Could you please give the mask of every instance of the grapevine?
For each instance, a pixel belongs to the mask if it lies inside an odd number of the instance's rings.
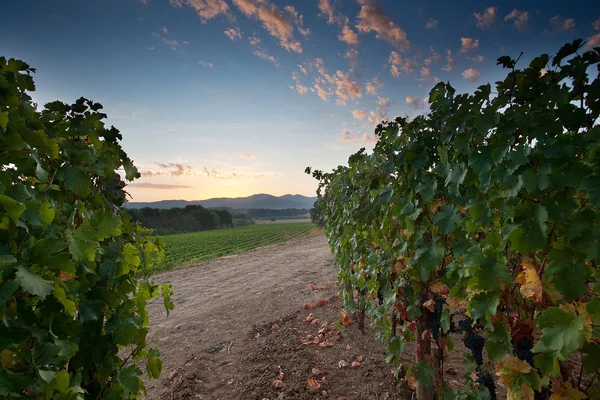
[[[520,70],[521,55],[516,60],[504,55],[497,64],[509,71],[505,79],[480,86],[473,94],[458,94],[449,83],[438,83],[429,94],[430,112],[412,119],[402,118],[383,122],[374,130],[379,139],[371,154],[362,149],[350,157],[347,164],[329,172],[307,169],[319,182],[317,203],[339,271],[338,279],[347,308],[365,312],[389,342],[388,359],[400,373],[405,341],[417,341],[416,361],[408,370],[417,379],[417,399],[495,397],[497,386],[504,386],[509,398],[582,398],[600,395],[596,384],[600,357],[600,289],[597,266],[600,261],[600,87],[599,75],[600,50],[577,40],[562,47],[553,58],[543,53]],[[466,313],[469,319],[457,322],[475,361],[477,378],[460,391],[444,382],[443,363],[450,349],[449,335],[454,315]],[[581,368],[565,367],[581,356]],[[396,317],[404,322],[396,336]],[[367,301],[358,301],[354,293],[363,293]]]
[[[145,277],[149,269],[161,259],[164,242],[149,231],[133,223],[122,207],[126,200],[126,182],[139,177],[139,173],[120,145],[121,135],[115,127],[105,128],[101,104],[82,98],[70,105],[58,101],[47,104],[39,111],[29,95],[35,88],[32,76],[35,70],[22,61],[0,57],[0,241],[0,398],[73,399],[134,398],[144,394],[143,369],[150,379],[161,374],[162,364],[157,346],[147,343],[149,321],[145,303],[150,299],[162,295],[167,312],[172,309],[170,285],[155,285]]]

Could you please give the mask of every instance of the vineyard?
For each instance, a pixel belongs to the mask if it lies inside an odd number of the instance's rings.
[[[244,227],[164,236],[165,246],[165,255],[161,264],[157,265],[156,270],[163,270],[182,265],[194,263],[229,255],[271,244],[279,243],[308,232],[316,227],[311,223],[283,223],[279,224],[264,225],[260,224]]]
[[[318,202],[339,271],[340,290],[348,308],[356,311],[359,325],[364,327],[366,314],[381,333],[379,338],[388,344],[387,361],[416,387],[416,399],[493,399],[504,390],[509,399],[580,399],[600,397],[597,383],[600,365],[600,291],[598,265],[600,261],[600,81],[599,77],[600,47],[587,51],[581,39],[562,47],[552,59],[547,53],[533,59],[525,69],[517,69],[520,58],[500,57],[497,64],[509,71],[505,80],[480,86],[473,94],[457,94],[449,83],[439,83],[429,92],[430,113],[413,119],[401,118],[380,124],[375,132],[380,139],[370,155],[363,149],[350,157],[348,164],[328,173],[306,170],[320,181]],[[454,348],[452,332],[460,332],[465,347],[466,387],[450,386],[444,365]],[[407,342],[416,342],[416,358],[411,362],[402,357]]]

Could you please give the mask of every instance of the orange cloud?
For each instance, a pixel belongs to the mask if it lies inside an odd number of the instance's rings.
[[[155,163],[160,168],[157,170],[152,170],[152,169],[140,171],[141,176],[145,178],[162,177],[193,177],[202,178],[225,179],[241,179],[247,177],[257,178],[254,176],[248,176],[234,172],[226,172],[216,168],[200,167],[194,167],[190,165],[175,163],[169,163],[165,164],[161,163]]]
[[[528,26],[529,16],[528,12],[521,11],[515,8],[511,13],[505,16],[504,21],[514,21],[514,25],[516,29],[521,30],[525,30]]]
[[[352,132],[346,128],[342,133],[342,136],[337,138],[336,141],[341,142],[354,142],[373,143],[377,143],[378,139],[377,136],[373,135],[362,134],[358,132]]]
[[[358,23],[356,26],[359,32],[367,33],[371,31],[376,31],[376,38],[385,40],[397,49],[406,50],[410,49],[410,43],[406,37],[406,32],[393,22],[393,20],[386,14],[381,6],[372,0],[358,0],[358,3],[362,6],[358,16]]]
[[[448,72],[453,72],[455,67],[456,61],[452,54],[451,50],[447,48],[446,55],[446,59],[447,63],[446,64],[442,69],[443,71]]]
[[[480,76],[481,75],[479,71],[473,68],[469,68],[464,71],[463,71],[462,75],[464,78],[473,82],[477,81]]]
[[[476,26],[481,29],[489,29],[494,22],[496,13],[498,7],[494,7],[490,6],[490,7],[485,8],[483,12],[479,13],[474,13],[473,15],[477,21]]]
[[[159,184],[148,182],[137,182],[135,183],[131,183],[127,184],[127,187],[132,187],[146,189],[157,189],[161,190],[178,189],[182,189],[193,188],[193,186],[173,184]]]
[[[357,109],[354,109],[352,113],[353,117],[357,119],[362,120],[368,115],[365,111]]]
[[[412,96],[408,96],[405,100],[411,109],[423,109],[424,107],[424,103],[422,98]]]
[[[284,7],[284,11],[288,14],[289,18],[296,24],[297,29],[300,34],[306,37],[310,34],[310,29],[306,28],[306,29],[303,27],[304,23],[303,16],[298,14],[298,13],[294,7],[289,5]]]
[[[379,78],[375,77],[372,80],[366,83],[366,90],[367,94],[371,95],[375,95],[377,94],[377,90],[382,88],[385,86],[377,79]]]
[[[254,50],[253,55],[273,63],[278,67],[280,66],[277,59],[274,56],[270,55],[266,49],[264,49]]]
[[[329,24],[337,23],[338,19],[335,15],[335,10],[333,5],[332,5],[330,0],[319,0],[318,4],[318,8],[320,11],[320,15],[322,15],[326,17]]]
[[[256,159],[256,156],[253,155],[249,153],[245,153],[239,156],[241,157],[241,158],[250,160],[251,159]]]
[[[290,86],[294,91],[295,89],[298,93],[302,95],[306,93],[309,89],[307,86],[301,83],[300,78],[297,72],[293,70],[292,74],[292,78],[295,82],[295,86]]]
[[[390,70],[391,74],[395,77],[399,77],[403,72],[407,74],[414,72],[417,66],[417,61],[413,58],[404,58],[397,53],[396,51],[392,51],[389,56]]]
[[[426,28],[429,29],[433,29],[437,28],[438,21],[434,19],[429,19],[427,23],[426,24]]]
[[[479,47],[479,41],[477,40],[473,40],[472,38],[462,37],[461,40],[461,52],[466,54],[467,53],[471,52]]]
[[[180,8],[184,5],[188,6],[194,9],[199,16],[202,23],[206,23],[209,20],[221,14],[223,14],[231,18],[230,10],[228,4],[223,0],[169,0],[171,6]]]
[[[293,24],[276,5],[271,3],[267,0],[233,0],[233,2],[240,10],[244,14],[249,17],[254,18],[262,22],[263,26],[269,33],[272,36],[279,40],[280,46],[286,50],[298,53],[302,53],[302,47],[299,41],[294,38],[294,28]]]
[[[358,42],[358,36],[356,32],[354,32],[350,26],[346,25],[344,25],[338,37],[339,40],[345,42],[350,45],[357,44]]]
[[[239,27],[235,27],[233,28],[229,28],[224,31],[224,33],[230,40],[234,41],[242,38],[242,35]]]

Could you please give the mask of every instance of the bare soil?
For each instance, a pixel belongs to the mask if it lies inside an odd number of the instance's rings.
[[[148,399],[159,399],[410,399],[413,393],[405,380],[395,379],[384,359],[387,346],[377,342],[374,329],[368,328],[362,335],[355,322],[339,331],[335,321],[340,320],[341,304],[336,295],[338,291],[333,261],[326,238],[322,234],[312,233],[287,242],[162,273],[154,277],[155,282],[173,284],[175,308],[167,318],[161,302],[157,301],[149,305],[151,320],[150,339],[159,343],[164,364],[161,378],[148,382]],[[457,345],[446,370],[460,387],[463,373],[460,338],[454,338]],[[314,338],[333,346],[320,349],[318,344],[303,344]],[[412,360],[414,356],[410,350],[406,357]]]

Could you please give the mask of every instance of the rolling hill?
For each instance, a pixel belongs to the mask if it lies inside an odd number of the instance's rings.
[[[256,209],[277,209],[277,210],[290,208],[303,209],[311,209],[317,197],[308,197],[300,195],[294,195],[288,194],[279,197],[267,194],[256,194],[247,197],[231,198],[214,198],[203,200],[195,200],[191,201],[181,200],[165,200],[153,202],[129,202],[125,204],[125,208],[137,209],[147,207],[163,209],[176,208],[182,208],[188,205],[200,205],[206,208]]]

